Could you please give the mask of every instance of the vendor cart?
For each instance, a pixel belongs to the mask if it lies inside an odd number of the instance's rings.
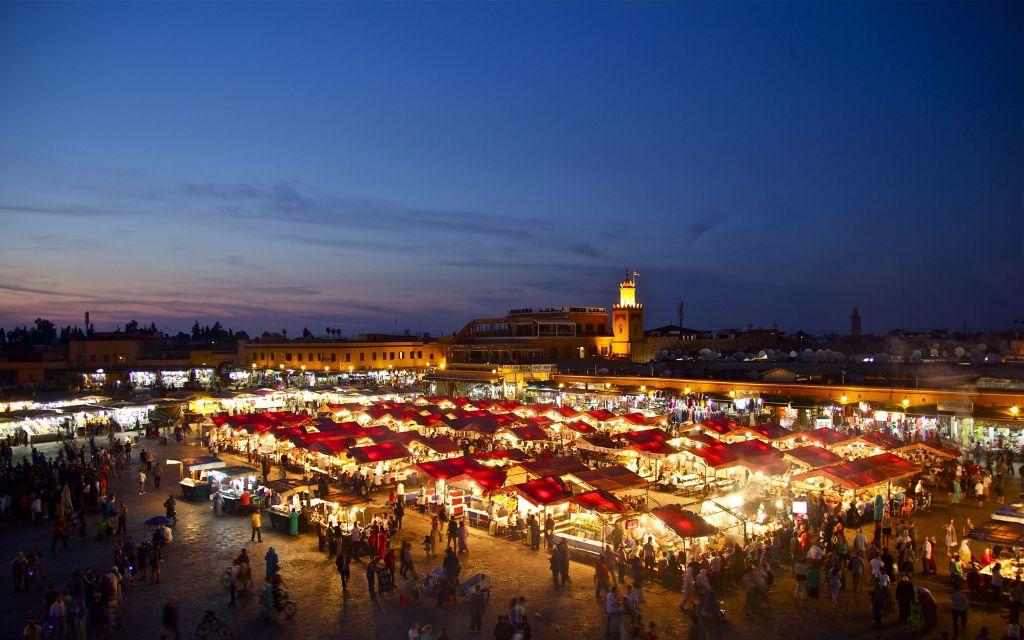
[[[485,574],[481,573],[477,573],[464,582],[459,587],[459,595],[462,597],[467,597],[479,592],[484,592],[485,599],[489,599],[491,587],[491,579]]]

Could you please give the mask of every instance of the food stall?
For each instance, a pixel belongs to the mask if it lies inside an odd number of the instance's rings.
[[[165,462],[167,466],[178,465],[180,470],[181,478],[179,485],[181,486],[184,499],[192,501],[205,501],[211,498],[212,480],[207,478],[210,471],[227,467],[227,463],[216,456],[200,456],[184,459],[180,461],[169,459]]]
[[[244,465],[235,465],[208,470],[208,476],[212,481],[213,487],[219,491],[221,499],[222,511],[230,513],[243,513],[242,497],[245,492],[249,493],[251,500],[260,479],[260,471],[256,468]]]
[[[347,530],[355,523],[365,524],[366,520],[364,516],[369,503],[369,499],[349,493],[330,491],[327,495],[310,498],[305,509],[300,512],[300,532],[302,531],[303,521],[307,520],[310,526],[319,526],[332,527],[336,525],[341,525],[343,530]]]
[[[996,557],[994,562],[989,563],[980,569],[980,573],[990,578],[997,562],[1000,566],[1000,574],[1006,579],[1024,579],[1024,563],[1021,558],[1024,553],[1024,523],[1019,521],[994,518],[980,524],[969,532],[965,538],[992,545]]]
[[[268,496],[267,501],[270,504],[263,509],[269,515],[272,528],[276,530],[290,531],[290,515],[293,508],[301,514],[311,499],[312,490],[311,485],[298,479],[284,479],[282,480],[272,480],[264,483],[263,488]],[[308,529],[308,519],[300,517],[298,533],[305,533]]]
[[[505,505],[510,515],[495,518],[498,528],[509,527],[516,536],[526,533],[526,518],[533,513],[542,524],[550,513],[554,520],[557,529],[564,521],[568,521],[569,502],[573,495],[559,478],[549,476],[510,486],[501,502],[496,497],[496,503]]]
[[[718,531],[699,515],[682,507],[677,503],[654,508],[647,515],[639,517],[639,521],[626,527],[634,541],[642,545],[650,536],[658,552],[664,556],[673,551],[677,557],[683,557],[686,550],[715,535]]]
[[[922,471],[921,467],[891,453],[884,453],[864,458],[844,462],[796,474],[789,478],[794,487],[823,492],[834,502],[841,500],[843,504],[857,503],[862,504],[872,499],[875,492],[885,487],[891,500],[895,483],[908,480]],[[897,487],[897,493],[902,494],[904,489]]]
[[[591,562],[601,553],[611,531],[611,527],[631,511],[629,506],[609,491],[597,489],[575,495],[569,500],[568,518],[555,526],[554,543],[565,542],[573,559]]]

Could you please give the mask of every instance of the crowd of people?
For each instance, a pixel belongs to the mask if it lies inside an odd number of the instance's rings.
[[[18,552],[10,563],[13,590],[17,598],[29,598],[43,605],[26,623],[23,637],[53,640],[84,640],[90,630],[119,629],[119,613],[127,591],[144,583],[160,584],[164,555],[173,538],[169,519],[154,528],[151,535],[136,544],[128,535],[128,505],[111,492],[108,482],[114,478],[125,478],[131,465],[131,443],[109,439],[106,446],[98,446],[93,436],[87,446],[64,442],[54,456],[46,456],[34,447],[16,463],[6,445],[0,460],[0,523],[9,526],[48,526],[52,532],[50,552],[67,551],[70,545],[81,544],[92,537],[87,526],[87,517],[95,516],[95,540],[113,543],[111,563],[81,567],[62,583],[51,582],[44,569],[42,546]],[[154,469],[153,455],[143,449],[138,452],[139,473]],[[170,603],[164,617],[168,622],[177,615],[174,605]],[[167,503],[169,516],[173,515],[174,500],[172,496]],[[161,474],[156,472],[151,482],[157,483]]]

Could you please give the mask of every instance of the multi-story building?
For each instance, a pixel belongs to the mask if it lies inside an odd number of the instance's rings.
[[[523,308],[509,310],[503,317],[474,319],[448,341],[448,354],[452,362],[469,363],[525,363],[552,362],[593,357],[615,357],[628,358],[643,343],[643,305],[636,303],[636,284],[633,276],[620,283],[620,301],[612,310],[613,325],[609,328],[609,313],[606,307],[569,307]]]
[[[366,339],[339,341],[303,340],[288,341],[275,338],[252,341],[238,340],[237,364],[244,368],[314,371],[362,371],[380,369],[405,369],[439,367],[445,364],[444,347],[438,343],[413,337],[395,336],[379,336]]]

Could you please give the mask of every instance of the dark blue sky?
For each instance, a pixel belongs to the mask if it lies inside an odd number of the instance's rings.
[[[346,330],[452,330],[471,318],[526,305],[611,304],[623,269],[636,268],[650,326],[674,320],[675,299],[686,299],[688,325],[704,328],[778,324],[785,329],[844,330],[852,306],[860,306],[866,330],[947,326],[1004,327],[1024,315],[1024,57],[1021,2],[947,3],[652,3],[648,4],[4,3],[0,12],[0,326],[43,315],[67,322],[89,309],[100,328],[132,317],[176,328],[213,318],[247,330],[335,326]]]

